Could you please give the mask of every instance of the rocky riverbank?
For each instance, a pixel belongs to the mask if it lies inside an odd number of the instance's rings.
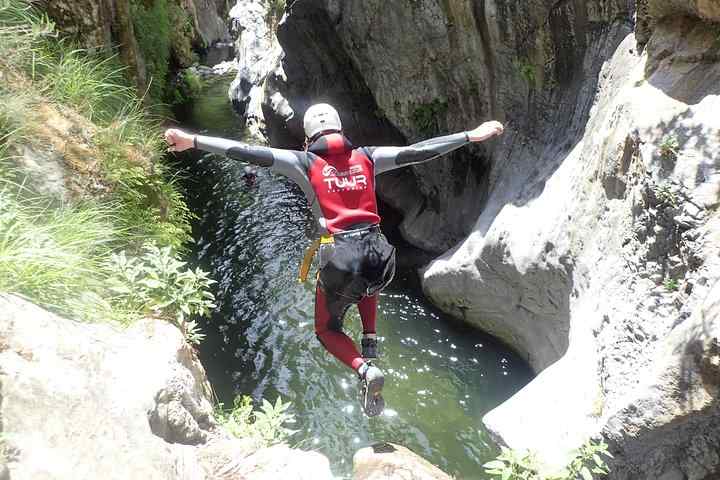
[[[0,477],[21,480],[38,479],[152,478],[198,480],[265,479],[321,480],[333,478],[327,458],[316,452],[299,450],[280,444],[262,448],[254,437],[236,438],[218,424],[214,417],[212,391],[203,368],[195,353],[175,326],[161,320],[145,320],[123,329],[104,324],[88,324],[65,319],[50,313],[17,296],[0,295],[0,424],[2,428]],[[448,479],[448,475],[402,446],[386,444],[360,450],[354,458],[355,479],[389,478]]]
[[[251,439],[236,439],[218,426],[214,419],[211,392],[203,367],[177,328],[164,321],[142,321],[124,330],[101,324],[84,324],[53,315],[15,296],[1,295],[0,300],[0,380],[4,462],[12,479],[58,478],[151,478],[196,479],[265,478],[314,479],[332,478],[327,459],[320,454],[290,449],[280,445],[261,450]]]

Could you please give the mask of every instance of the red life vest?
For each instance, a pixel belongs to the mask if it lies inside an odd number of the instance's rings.
[[[345,137],[337,133],[321,136],[307,150],[315,155],[308,172],[311,184],[326,222],[326,228],[331,233],[336,233],[356,224],[362,223],[377,224],[380,220],[377,209],[374,181],[374,164],[361,149],[355,149]]]

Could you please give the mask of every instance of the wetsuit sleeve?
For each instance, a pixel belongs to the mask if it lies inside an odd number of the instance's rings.
[[[311,188],[308,175],[309,161],[307,153],[302,151],[287,150],[251,145],[223,138],[202,136],[197,135],[195,142],[195,147],[201,150],[225,156],[232,159],[243,161],[256,165],[269,168],[273,171],[289,178],[299,185],[304,190]]]
[[[449,153],[469,143],[469,138],[466,132],[462,132],[455,134],[430,139],[405,147],[367,147],[367,151],[370,155],[375,165],[375,175],[398,168],[428,161]]]

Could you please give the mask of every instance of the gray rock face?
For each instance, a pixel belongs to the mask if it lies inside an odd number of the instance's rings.
[[[225,0],[186,0],[179,2],[180,5],[190,12],[194,23],[195,30],[203,42],[203,46],[209,46],[216,42],[229,40],[229,35],[225,17],[227,5]]]
[[[177,328],[160,321],[143,321],[122,332],[105,325],[83,324],[60,318],[16,297],[0,295],[0,420],[5,466],[14,480],[86,478],[221,479],[236,478],[239,471],[247,478],[309,478],[306,472],[313,472],[313,478],[331,478],[327,459],[318,454],[291,450],[281,446],[261,451],[251,442],[231,438],[216,426],[211,413],[210,390],[203,368]],[[273,472],[274,477],[255,472]],[[282,450],[284,460],[275,455]]]
[[[113,40],[113,15],[112,11],[115,7],[115,0],[104,0],[99,2],[86,0],[58,0],[39,2],[40,6],[46,9],[51,18],[56,22],[58,27],[67,34],[82,41],[88,48],[111,45]],[[123,28],[120,24],[116,28]]]
[[[604,436],[620,447],[612,465],[617,479],[654,478],[706,479],[720,477],[720,367],[720,282],[717,282],[701,305],[690,318],[672,331],[662,342],[645,377],[635,390],[634,398],[608,420],[603,432]]]
[[[600,430],[614,439],[615,453],[622,458],[610,478],[674,478],[711,478],[716,465],[710,452],[720,451],[716,431],[717,394],[710,388],[703,410],[666,409],[656,423],[643,425],[643,439],[635,439],[638,428],[632,416],[676,393],[679,377],[663,376],[654,368],[664,355],[666,341],[692,325],[691,319],[720,275],[717,210],[720,182],[717,173],[720,144],[716,132],[720,126],[716,115],[719,65],[714,59],[716,27],[688,17],[657,22],[643,54],[636,53],[634,35],[627,36],[600,72],[597,90],[586,97],[593,106],[581,135],[567,151],[548,143],[536,157],[513,151],[504,167],[497,170],[497,179],[471,235],[456,248],[436,261],[424,273],[424,289],[440,306],[492,332],[519,348],[541,373],[530,385],[484,418],[485,423],[503,443],[539,450],[544,458],[562,464],[565,451]],[[697,465],[686,459],[697,451]],[[642,407],[635,402],[639,395],[646,396]]]
[[[293,3],[286,20],[277,33],[286,54],[283,64],[287,79],[286,97],[297,113],[316,100],[326,100],[339,106],[347,132],[359,144],[403,144],[438,134],[469,129],[488,119],[509,120],[509,133],[500,141],[461,150],[452,157],[380,177],[378,191],[383,200],[403,214],[400,232],[412,244],[434,252],[446,251],[470,232],[494,182],[493,165],[506,160],[507,153],[528,150],[528,154],[538,156],[540,147],[549,136],[557,137],[557,149],[568,148],[581,130],[588,112],[597,70],[622,37],[616,26],[629,22],[632,5],[627,1],[566,2],[534,1],[508,5],[504,2],[481,2],[424,0],[416,2],[305,0]],[[496,152],[504,144],[505,153]]]

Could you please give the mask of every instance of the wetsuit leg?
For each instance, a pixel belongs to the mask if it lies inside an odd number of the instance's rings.
[[[352,369],[357,370],[364,362],[363,358],[352,340],[341,331],[342,319],[337,317],[337,311],[335,315],[330,314],[331,310],[338,310],[337,301],[333,301],[333,308],[329,308],[328,298],[318,283],[316,289],[315,318],[315,330],[318,338],[325,348],[330,353]],[[343,316],[349,305],[349,303],[344,307],[339,310]]]
[[[363,327],[363,334],[376,333],[376,320],[378,300],[378,294],[371,296],[366,296],[359,302],[358,307]]]

